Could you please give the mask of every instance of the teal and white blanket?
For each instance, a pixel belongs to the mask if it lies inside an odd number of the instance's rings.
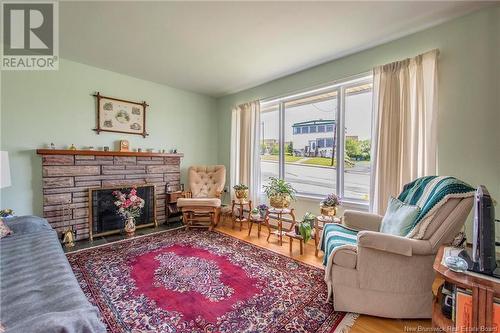
[[[409,238],[422,239],[428,226],[439,208],[451,198],[464,198],[473,196],[475,191],[471,186],[453,177],[431,176],[426,176],[418,179],[404,186],[403,192],[399,195],[398,199],[406,203],[419,206],[421,208],[420,213],[416,219],[410,232],[405,236]],[[357,231],[338,224],[327,224],[324,228],[320,244],[320,248],[324,253],[323,265],[327,266],[327,272],[330,268],[331,262],[330,258],[336,249],[341,246],[350,248],[355,250],[357,239]]]

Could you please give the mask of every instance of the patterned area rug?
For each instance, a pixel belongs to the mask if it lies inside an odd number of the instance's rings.
[[[334,311],[331,303],[326,303],[327,291],[323,278],[324,271],[218,232],[174,230],[127,240],[68,254],[68,259],[82,288],[90,301],[98,307],[109,332],[181,332],[345,332],[354,323],[355,315]]]

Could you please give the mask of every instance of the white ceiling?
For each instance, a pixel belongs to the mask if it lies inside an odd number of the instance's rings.
[[[475,10],[486,5],[479,2],[60,2],[60,54],[65,58],[175,87],[213,96],[219,96],[239,91],[336,58],[389,41]]]

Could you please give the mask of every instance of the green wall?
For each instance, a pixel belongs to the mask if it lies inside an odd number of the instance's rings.
[[[500,36],[500,6],[495,6],[454,20],[374,48],[333,61],[312,68],[217,100],[220,127],[219,136],[219,161],[229,167],[230,153],[230,117],[232,107],[241,103],[280,95],[367,71],[378,65],[413,56],[435,48],[440,49],[439,70],[439,106],[438,127],[439,173],[443,175],[454,175],[474,185],[485,184],[493,195],[500,201]],[[297,203],[303,209],[318,210],[316,201]]]
[[[214,135],[217,124],[215,99],[105,70],[62,59],[58,71],[50,71],[2,72],[1,109],[1,150],[9,150],[13,186],[1,190],[1,207],[13,208],[18,214],[41,214],[41,158],[35,154],[35,149],[44,147],[52,142],[58,147],[65,147],[74,143],[77,147],[88,146],[100,147],[105,146],[114,147],[117,140],[124,139],[129,140],[132,148],[137,147],[169,150],[174,147],[186,155],[181,165],[185,182],[185,169],[192,164],[217,163],[217,139]],[[105,133],[98,135],[94,132],[96,117],[95,98],[91,95],[96,91],[109,96],[140,101],[145,100],[150,106],[147,112],[147,130],[150,134],[146,139],[136,135]]]

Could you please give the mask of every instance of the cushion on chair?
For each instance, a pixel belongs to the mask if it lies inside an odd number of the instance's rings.
[[[217,198],[179,198],[177,201],[177,206],[181,208],[184,207],[212,207],[216,208],[221,206],[221,200]]]
[[[224,187],[226,174],[225,167],[222,165],[218,165],[214,166],[191,166],[188,171],[189,183],[193,198],[213,198],[218,196],[222,192]]]
[[[400,236],[406,236],[411,230],[416,219],[420,212],[420,208],[415,205],[410,205],[403,202],[396,198],[390,197],[387,209],[382,221],[380,228],[380,232]]]

